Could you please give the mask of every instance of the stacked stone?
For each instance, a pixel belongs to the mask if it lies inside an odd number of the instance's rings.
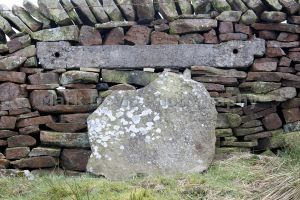
[[[39,63],[36,56],[36,41],[67,41],[74,45],[116,45],[205,44],[216,44],[233,40],[249,40],[258,37],[266,40],[267,54],[262,58],[256,58],[253,64],[247,68],[222,69],[211,66],[191,66],[191,75],[193,80],[203,83],[215,101],[219,113],[216,133],[218,140],[217,144],[221,151],[255,151],[260,152],[270,149],[284,148],[284,137],[300,132],[300,95],[298,94],[300,86],[300,49],[299,38],[300,28],[299,3],[294,0],[215,0],[209,1],[197,0],[163,1],[139,0],[127,1],[115,0],[78,0],[66,1],[38,0],[38,6],[24,0],[23,7],[14,6],[11,12],[4,5],[0,6],[0,154],[0,168],[39,169],[52,169],[58,166],[70,174],[84,172],[90,151],[87,135],[86,119],[111,92],[121,90],[133,90],[143,87],[156,78],[162,69],[123,70],[83,68],[66,70],[63,66],[56,70],[46,70]],[[182,69],[164,69],[179,73],[183,73]],[[237,55],[238,50],[231,52]],[[190,75],[186,69],[185,75]]]

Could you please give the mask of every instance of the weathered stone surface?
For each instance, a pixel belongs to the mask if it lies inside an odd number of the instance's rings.
[[[233,136],[233,133],[231,128],[226,128],[228,129],[216,129],[215,131],[216,137],[228,137]]]
[[[233,129],[235,137],[236,136],[244,136],[256,133],[257,133],[265,130],[264,129],[262,126],[257,126],[259,127],[245,128],[235,128]]]
[[[100,32],[93,27],[87,26],[82,26],[80,30],[79,41],[80,44],[85,46],[100,45],[102,44],[102,40]]]
[[[17,126],[18,127],[23,127],[35,125],[39,125],[43,124],[54,123],[53,118],[50,116],[39,116],[41,117],[28,118],[21,120],[18,121]]]
[[[45,17],[40,11],[38,7],[29,0],[24,0],[23,3],[24,8],[26,9],[28,13],[40,22],[43,23],[43,28],[49,28],[50,26],[50,22],[51,24],[50,20]]]
[[[73,123],[86,123],[87,119],[89,115],[88,113],[83,113],[79,114],[71,114],[61,115],[60,117],[60,121],[66,123],[64,122]]]
[[[115,27],[117,28],[113,28],[109,33],[107,33],[104,43],[104,45],[120,45],[124,44],[124,29],[121,27]]]
[[[0,102],[3,101],[9,101],[13,100],[17,98],[22,98],[27,96],[27,93],[24,87],[25,86],[15,84],[13,83],[8,82],[0,84]]]
[[[240,22],[246,25],[250,25],[256,22],[258,18],[253,10],[250,9],[246,11],[241,17],[241,18]]]
[[[272,101],[281,102],[294,98],[297,94],[296,89],[292,87],[285,87],[275,90],[272,91],[266,94],[243,94],[243,96],[244,96],[252,102],[270,102]]]
[[[86,0],[71,0],[71,1],[76,8],[76,10],[82,18],[84,23],[85,24],[92,25],[97,23],[97,21],[95,17],[90,9],[88,4],[87,4]]]
[[[220,21],[236,22],[238,22],[240,20],[242,13],[241,11],[225,11],[221,13],[216,19]]]
[[[97,90],[95,89],[67,89],[65,90],[58,90],[58,93],[62,95],[64,99],[67,104],[76,105],[83,105],[94,104],[97,102],[98,94]]]
[[[218,44],[219,42],[216,31],[213,29],[212,30],[206,33],[204,33],[204,43],[209,44]]]
[[[249,41],[232,41],[216,45],[201,44],[195,45],[171,45],[167,46],[147,45],[138,45],[134,46],[122,45],[118,46],[114,45],[106,45],[94,47],[78,46],[70,46],[66,43],[62,42],[52,44],[46,43],[38,43],[38,57],[43,67],[49,69],[54,69],[59,67],[70,68],[88,67],[119,68],[128,68],[159,67],[177,68],[184,67],[189,67],[193,65],[198,65],[222,67],[231,67],[235,68],[242,67],[246,67],[252,64],[254,55],[263,55],[265,51],[265,41],[260,39],[256,39]],[[56,53],[60,53],[59,57],[52,56]],[[83,56],[90,59],[81,59]]]
[[[170,33],[173,34],[179,34],[196,32],[203,31],[208,31],[212,29],[217,27],[217,21],[212,19],[179,19],[174,21],[169,24],[170,28]]]
[[[192,79],[199,82],[210,83],[216,83],[221,84],[225,86],[236,86],[238,85],[238,81],[237,78],[228,77],[208,76],[201,76],[197,77],[193,77]]]
[[[13,109],[9,110],[9,115],[12,116],[16,116],[22,114],[30,113],[31,109],[27,108],[16,108],[18,109]]]
[[[29,79],[30,84],[36,85],[51,84],[57,84],[59,81],[59,77],[57,73],[49,72],[45,73],[39,73],[28,76],[28,81]]]
[[[281,83],[267,82],[255,81],[257,82],[245,82],[239,85],[239,88],[244,92],[249,92],[259,94],[264,94],[280,88],[281,87]]]
[[[274,113],[270,114],[264,117],[262,120],[264,127],[268,130],[275,130],[281,127],[282,126],[282,122],[278,114],[277,113]]]
[[[75,8],[73,4],[68,0],[61,0],[60,2],[64,9],[67,13],[72,21],[76,24],[78,25],[82,25],[83,23],[81,19],[75,10]]]
[[[253,120],[242,124],[240,127],[243,128],[251,128],[255,127],[262,126],[262,122],[259,120]]]
[[[133,26],[137,24],[135,21],[111,21],[104,23],[100,24],[96,24],[95,27],[96,28],[101,30],[110,29],[116,28],[119,27],[124,27],[124,28]]]
[[[259,59],[255,60],[253,65],[252,66],[251,70],[254,71],[276,71],[277,67],[277,61],[279,61],[275,58],[276,59],[269,59],[261,58],[263,59]]]
[[[300,112],[299,108],[291,108],[289,109],[283,109],[282,112],[286,123],[297,122],[295,121],[300,121]]]
[[[29,46],[24,48],[17,51],[10,55],[12,56],[9,57],[15,56],[19,57],[23,57],[28,58],[36,56],[36,49],[35,45],[31,45]]]
[[[235,24],[234,26],[235,32],[242,33],[246,33],[244,34],[251,35],[252,33],[252,31],[250,26],[247,26],[243,24],[238,23],[240,24]],[[262,39],[264,39],[263,37]]]
[[[274,31],[262,30],[264,31],[259,31],[259,35],[258,33],[259,38],[267,40],[276,40],[277,36],[276,32]]]
[[[266,48],[266,56],[270,58],[281,57],[286,55],[284,51],[282,51],[284,50],[278,47],[273,47],[271,48]]]
[[[286,102],[283,102],[281,105],[281,107],[285,109],[288,108],[295,108],[300,107],[300,98],[294,98]]]
[[[49,145],[58,147],[77,148],[88,148],[90,147],[89,143],[88,134],[86,133],[71,133],[55,132],[45,131],[41,131],[40,134],[40,139],[42,144],[45,145]]]
[[[6,147],[7,145],[7,141],[5,140],[0,140],[0,147]]]
[[[30,30],[34,32],[40,30],[42,28],[43,24],[34,19],[23,7],[19,6],[13,5],[12,10],[13,14],[20,18],[30,29]]]
[[[222,147],[242,147],[249,148],[254,147],[258,145],[258,143],[255,139],[254,141],[246,142],[242,142],[226,141],[222,141],[221,144]]]
[[[192,8],[191,4],[189,0],[179,0],[178,3],[180,10],[183,15],[190,14],[192,14]]]
[[[191,1],[195,12],[196,12],[196,14],[202,13],[206,13],[210,11],[211,9],[211,1],[209,0],[193,0]]]
[[[8,160],[4,159],[0,159],[0,169],[2,170],[8,168],[10,163]]]
[[[30,147],[35,145],[36,143],[36,142],[35,138],[32,137],[28,135],[15,135],[17,136],[13,136],[7,139],[8,145],[9,148],[14,147]]]
[[[123,179],[133,176],[137,173],[155,174],[159,173],[166,174],[172,174],[180,172],[184,173],[188,171],[201,171],[205,170],[213,159],[215,138],[214,133],[216,114],[214,105],[207,92],[202,85],[172,73],[164,73],[157,79],[141,90],[114,93],[106,99],[95,113],[90,116],[88,120],[89,132],[89,139],[92,146],[93,153],[90,158],[88,166],[88,171],[95,174],[102,175],[110,179]],[[183,110],[178,109],[174,110],[172,105],[182,105]],[[191,116],[195,123],[185,123]],[[141,105],[145,105],[139,113],[135,113]],[[200,113],[195,113],[189,110],[204,110]],[[111,129],[105,124],[112,124]],[[188,103],[192,100],[197,103]],[[126,117],[121,117],[126,112]],[[184,95],[178,95],[182,93],[187,93]],[[168,112],[170,108],[173,112]],[[113,144],[108,142],[113,140]],[[154,157],[153,152],[157,152]],[[108,160],[108,162],[103,162],[103,160]],[[202,143],[203,139],[207,142]],[[200,159],[201,163],[196,161]],[[189,107],[197,107],[192,109]],[[132,121],[132,124],[127,121]]]
[[[23,128],[19,128],[19,134],[25,135],[29,135],[39,133],[40,131],[39,126],[37,125],[33,125],[35,126],[28,126]]]
[[[241,118],[238,114],[226,113],[220,113],[218,114],[217,123],[217,128],[234,128],[238,127],[241,123]]]
[[[60,132],[71,132],[69,133],[77,132],[86,128],[86,123],[81,123],[78,122],[74,123],[52,123],[46,124],[47,127],[55,131]]]
[[[91,152],[90,150],[78,149],[64,149],[62,152],[61,157],[61,161],[60,163],[62,168],[66,170],[82,171],[86,171],[86,168]]]
[[[249,72],[247,76],[247,81],[256,81],[273,82],[279,82],[281,79],[282,78],[280,74],[275,72]]]
[[[57,164],[54,158],[49,156],[43,156],[39,157],[25,158],[23,159],[11,162],[12,165],[17,168],[22,169],[31,169],[48,168],[53,167],[57,165]]]
[[[111,20],[116,21],[123,21],[124,18],[123,17],[121,12],[117,6],[114,1],[108,0],[102,0],[102,4],[105,11],[110,18]]]
[[[16,51],[26,47],[30,45],[31,45],[31,39],[29,35],[25,35],[25,36],[18,37],[11,40],[7,43],[8,49],[10,54],[11,53],[16,52]]]
[[[23,108],[31,108],[31,106],[28,99],[26,98],[16,98],[16,99],[9,101],[5,101],[0,103],[0,110],[8,111],[9,110],[13,110]]]
[[[248,38],[248,36],[246,34],[242,33],[228,33],[224,34],[221,34],[220,33],[219,38],[221,42],[225,42],[233,40],[247,40]]]
[[[231,9],[230,5],[228,4],[226,0],[212,0],[212,5],[214,9],[220,13],[224,11],[230,11]]]
[[[162,15],[163,17],[169,21],[171,21],[177,18],[178,14],[176,8],[175,2],[171,1],[165,2],[167,1],[161,0],[157,0],[159,9],[159,11]]]
[[[30,149],[29,147],[15,147],[13,148],[7,148],[5,151],[6,159],[11,160],[21,159],[22,158],[27,157],[28,153],[29,155]]]
[[[139,22],[148,22],[153,20],[155,13],[153,2],[152,0],[132,0],[132,2],[134,5],[135,11],[136,9],[137,17]]]
[[[289,132],[300,131],[300,121],[296,121],[296,122],[286,124],[283,126],[284,132],[289,133]]]
[[[46,156],[59,157],[60,155],[61,149],[57,148],[41,147],[38,147],[34,148],[30,151],[29,156],[29,157],[33,157]]]
[[[11,130],[15,128],[16,122],[16,117],[5,116],[1,116],[3,117],[0,117],[0,129],[11,129]]]
[[[290,16],[289,18],[288,16],[287,22],[290,24],[300,24],[300,16]]]
[[[206,66],[193,66],[191,67],[192,73],[192,75],[205,75],[218,76],[227,77],[238,78],[242,79],[247,77],[247,73],[233,69],[225,70],[212,67]]]
[[[232,33],[234,32],[233,23],[231,22],[220,22],[219,27],[219,33],[223,34],[226,33]]]
[[[108,22],[109,20],[109,19],[106,13],[105,12],[103,7],[98,0],[86,0],[86,2],[88,5],[90,9],[93,13],[98,22],[105,23],[103,22]]]
[[[98,83],[99,79],[99,75],[100,74],[91,72],[75,71],[68,71],[64,73],[63,73],[60,78],[60,83],[63,85],[77,83]]]
[[[31,35],[33,39],[40,41],[64,41],[62,40],[71,41],[78,41],[79,39],[79,29],[78,27],[74,25],[69,25],[71,26],[66,26],[49,29],[46,29],[35,32]]]
[[[4,4],[0,4],[0,15],[4,18],[11,22],[14,26],[16,28],[21,32],[24,32],[30,34],[33,32],[21,21],[21,19],[16,16],[12,13],[11,9],[5,5]]]
[[[255,30],[262,30],[279,31],[295,33],[300,33],[300,27],[296,25],[291,24],[277,23],[266,23],[268,24],[260,23],[256,23],[251,25]]]
[[[298,10],[299,12],[300,7],[299,2],[295,0],[279,0],[279,1],[282,5],[284,9],[285,10],[290,14],[295,14]]]
[[[235,10],[245,12],[249,9],[247,7],[242,0],[227,0],[227,1],[230,5],[233,10]]]
[[[195,33],[193,34],[188,34],[182,35],[179,39],[179,44],[200,44],[204,42],[204,38],[201,34]]]
[[[298,41],[292,42],[286,42],[272,41],[268,41],[267,43],[267,47],[272,48],[270,47],[277,48],[289,48],[298,47],[300,43]]]
[[[51,113],[55,114],[64,113],[83,113],[90,112],[94,111],[97,107],[96,103],[95,105],[64,105],[46,106],[39,106],[35,108],[37,110],[44,113]],[[50,123],[52,122],[47,122]]]
[[[57,101],[57,95],[55,91],[53,90],[35,90],[30,93],[30,102],[32,107],[34,108],[40,106],[45,106],[43,105],[50,106],[55,105]]]
[[[277,40],[280,41],[285,42],[289,42],[298,41],[299,37],[299,36],[298,34],[288,33],[282,32],[278,35]]]
[[[18,133],[13,131],[7,130],[0,130],[0,139],[4,139],[17,135]]]
[[[38,111],[33,111],[35,112],[25,113],[27,114],[22,114],[17,117],[19,119],[17,120],[23,119],[35,117],[41,116],[40,115]]]
[[[0,70],[5,70],[9,71],[14,70],[19,67],[26,61],[26,57],[12,56],[8,56],[10,57],[4,57],[0,58]]]
[[[289,52],[288,57],[294,61],[299,62],[300,60],[300,52]]]
[[[129,29],[124,38],[125,40],[131,44],[138,45],[147,45],[149,42],[150,41],[151,29],[146,26],[138,25],[134,25]]]
[[[11,37],[16,34],[15,33],[15,32],[12,28],[9,22],[4,18],[0,15],[0,28],[4,33],[10,37]]]
[[[279,11],[282,9],[282,5],[280,4],[278,0],[267,0],[265,1],[267,4],[268,5],[273,9]]]
[[[130,84],[134,84],[138,85],[145,86],[147,85],[158,77],[158,74],[149,72],[139,71],[125,71],[111,70],[107,70],[103,69],[102,72],[102,79],[104,82],[113,83],[122,83],[126,84],[126,83]]]
[[[116,0],[117,5],[118,4],[121,11],[127,21],[134,21],[136,17],[135,15],[135,11],[132,3],[132,0]]]
[[[71,25],[72,23],[71,19],[70,18],[62,6],[59,1],[43,0],[39,0],[37,1],[39,8],[39,9],[43,15],[57,23],[57,24],[62,26]]]
[[[286,20],[287,16],[286,17],[286,13],[282,12],[272,11],[264,11],[261,16],[261,19],[264,21],[271,23],[280,23]]]
[[[178,44],[178,42],[179,36],[175,35],[170,35],[166,33],[162,32],[157,32],[155,31],[151,33],[151,44],[154,45],[171,44]]]

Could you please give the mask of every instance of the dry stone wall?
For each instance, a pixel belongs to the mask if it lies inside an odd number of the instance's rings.
[[[111,92],[117,90],[135,90],[147,85],[164,70],[182,73],[203,84],[215,99],[218,112],[218,127],[216,131],[218,152],[246,151],[260,153],[270,149],[275,151],[285,146],[285,137],[300,132],[300,98],[298,94],[300,86],[300,46],[299,37],[300,29],[299,2],[295,0],[254,0],[192,0],[192,4],[187,0],[174,1],[158,0],[130,0],[126,1],[116,0],[70,0],[38,0],[38,6],[24,0],[23,7],[14,6],[11,11],[4,5],[0,5],[0,169],[12,168],[33,170],[37,173],[54,169],[72,175],[86,171],[86,164],[91,152],[87,134],[86,119]],[[266,51],[264,56],[256,57],[252,66],[235,69],[224,69],[213,66],[190,66],[188,70],[176,69],[143,68],[130,70],[79,67],[70,69],[58,66],[54,70],[40,65],[37,55],[36,46],[37,42],[52,42],[67,41],[73,46],[113,45],[208,44],[217,44],[234,40],[250,41],[259,38],[266,40]],[[48,43],[49,48],[57,43]],[[54,58],[62,55],[53,53]]]

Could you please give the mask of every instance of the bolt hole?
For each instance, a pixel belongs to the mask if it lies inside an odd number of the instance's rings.
[[[239,53],[238,49],[233,49],[233,54],[238,54]]]
[[[55,52],[54,55],[57,59],[58,58],[60,57],[60,53],[59,52]]]

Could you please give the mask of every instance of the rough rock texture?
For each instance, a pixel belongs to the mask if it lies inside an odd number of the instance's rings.
[[[122,179],[131,177],[139,173],[152,174],[171,174],[191,172],[199,172],[207,169],[213,159],[215,138],[214,132],[216,117],[216,111],[213,103],[204,87],[200,84],[172,73],[164,73],[157,79],[141,90],[112,93],[88,119],[89,138],[93,153],[90,158],[88,165],[88,171],[98,175],[103,175],[110,179]],[[176,110],[172,109],[174,105],[178,106]],[[203,112],[193,112],[193,110],[200,110]]]
[[[92,67],[119,68],[130,68],[153,67],[163,67],[176,68],[189,67],[193,65],[200,65],[220,67],[233,67],[231,68],[247,67],[253,63],[254,55],[260,56],[264,54],[265,50],[265,41],[260,39],[256,39],[249,41],[232,41],[216,45],[201,44],[195,45],[181,45],[159,46],[159,47],[151,45],[145,46],[141,45],[133,46],[124,46],[107,45],[94,47],[72,46],[65,42],[51,43],[38,43],[38,48],[37,52],[40,62],[45,69],[67,68]],[[90,59],[81,59],[82,56],[89,58]],[[52,56],[57,54],[60,56]],[[69,62],[65,62],[67,58]]]

